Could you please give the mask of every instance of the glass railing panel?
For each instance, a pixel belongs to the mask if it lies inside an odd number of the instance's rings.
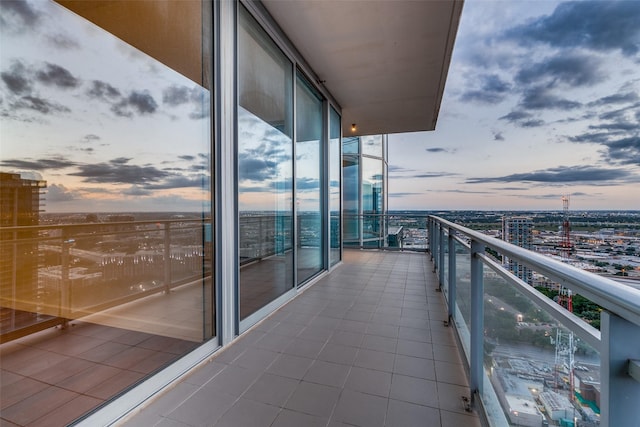
[[[466,353],[469,354],[470,343],[469,332],[471,325],[470,321],[471,313],[471,285],[470,262],[470,254],[468,249],[458,242],[455,243],[456,257],[456,317],[455,315],[456,327],[458,328],[463,347]]]
[[[599,418],[600,363],[599,354],[556,320],[544,309],[485,265],[484,272],[484,363],[486,375],[482,398],[488,418],[492,421],[492,425],[503,425],[505,419],[509,425],[577,425],[595,425]],[[500,405],[495,402],[496,397]]]

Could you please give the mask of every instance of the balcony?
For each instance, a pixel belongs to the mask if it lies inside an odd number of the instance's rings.
[[[125,425],[155,425],[159,423],[174,423],[183,425],[250,426],[296,426],[355,425],[359,426],[422,425],[427,420],[434,426],[480,426],[480,420],[476,412],[468,409],[469,386],[452,328],[447,327],[446,303],[424,253],[399,253],[376,251],[345,250],[343,264],[257,325],[126,421]]]

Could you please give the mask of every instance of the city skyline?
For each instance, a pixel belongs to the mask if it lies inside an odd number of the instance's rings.
[[[467,0],[464,6],[437,126],[434,132],[389,135],[389,208],[394,209],[562,210],[562,195],[571,195],[570,210],[640,210],[640,25],[640,2],[628,1],[563,3],[554,1],[504,2]]]

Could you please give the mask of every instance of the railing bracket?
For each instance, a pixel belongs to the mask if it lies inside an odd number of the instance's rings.
[[[471,399],[466,396],[461,396],[461,398],[463,402],[463,407],[466,412],[472,412],[471,403]]]
[[[434,290],[436,290],[436,292],[442,292],[442,288],[440,287],[438,287]]]
[[[443,323],[444,326],[447,327],[449,326],[449,322],[448,320],[444,320]]]

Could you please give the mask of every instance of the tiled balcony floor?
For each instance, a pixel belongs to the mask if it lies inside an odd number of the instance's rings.
[[[343,265],[257,325],[224,350],[219,352],[206,364],[191,373],[122,424],[133,426],[316,426],[441,426],[446,427],[481,426],[477,414],[465,411],[462,397],[469,395],[468,384],[451,329],[444,326],[446,308],[442,294],[436,291],[436,281],[425,254],[364,251],[345,251]]]

